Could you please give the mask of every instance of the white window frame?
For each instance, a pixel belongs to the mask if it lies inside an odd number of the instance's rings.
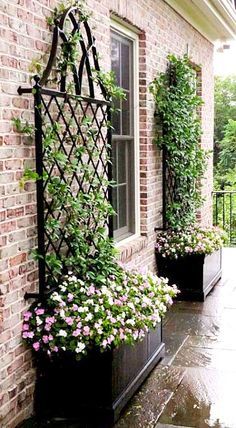
[[[134,204],[134,216],[135,226],[134,233],[127,237],[116,242],[116,246],[122,245],[139,236],[140,236],[140,158],[139,135],[139,39],[138,32],[132,29],[131,30],[131,26],[126,26],[121,23],[121,20],[112,18],[111,23],[110,30],[130,39],[133,43],[133,91],[134,95],[133,104],[133,108],[134,142],[134,189],[135,193]]]

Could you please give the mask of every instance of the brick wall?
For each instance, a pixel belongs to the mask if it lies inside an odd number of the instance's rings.
[[[35,198],[34,185],[30,184],[23,190],[19,187],[19,181],[26,166],[30,166],[34,157],[34,148],[27,139],[14,132],[10,118],[18,116],[29,120],[32,116],[32,100],[26,96],[18,97],[17,90],[19,85],[29,85],[29,68],[32,58],[38,57],[47,47],[51,38],[44,20],[51,8],[55,6],[57,0],[1,0],[0,5],[0,194],[0,329],[0,426],[4,428],[15,428],[19,422],[28,417],[32,412],[32,406],[34,383],[34,371],[30,352],[22,345],[20,336],[22,313],[27,307],[24,297],[25,291],[33,291],[37,281],[37,268],[28,251],[36,244],[35,215]],[[88,0],[88,8],[94,11],[91,21],[97,41],[97,47],[102,57],[101,64],[105,69],[109,69],[109,38],[110,12],[114,13],[140,30],[140,180],[141,196],[140,203],[142,236],[121,247],[121,257],[123,261],[140,266],[144,265],[154,269],[154,243],[155,239],[154,226],[161,226],[162,193],[161,182],[161,154],[152,143],[154,102],[146,87],[158,71],[164,71],[166,66],[166,57],[168,53],[185,54],[188,44],[193,62],[202,66],[202,95],[205,102],[202,111],[203,134],[202,141],[205,148],[212,148],[213,132],[213,85],[212,62],[213,46],[177,14],[162,0]],[[210,160],[204,187],[206,201],[201,212],[202,221],[209,224],[211,220],[212,165]]]

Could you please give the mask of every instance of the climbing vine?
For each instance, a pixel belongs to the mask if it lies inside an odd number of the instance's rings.
[[[64,100],[50,101],[50,115],[47,109],[45,99],[37,106],[42,122],[43,171],[42,175],[32,169],[26,169],[20,183],[22,189],[27,181],[43,182],[45,216],[44,227],[46,239],[44,256],[36,250],[33,251],[34,258],[38,260],[43,257],[48,273],[48,281],[50,286],[58,282],[63,275],[72,270],[81,278],[86,278],[91,281],[100,280],[117,271],[117,264],[115,258],[116,251],[112,241],[108,235],[108,219],[115,214],[107,196],[108,188],[112,186],[112,182],[108,178],[106,165],[110,163],[109,153],[111,148],[106,138],[107,132],[112,128],[110,119],[105,108],[101,105],[83,100],[83,95],[79,96],[74,93],[74,82],[71,78],[75,70],[81,37],[81,30],[74,32],[66,28],[65,32],[67,40],[59,46],[57,58],[53,66],[56,71],[54,80],[50,75],[46,82],[56,88],[60,83],[61,79],[66,76],[66,85],[65,89],[70,99],[69,104],[67,96]],[[91,67],[92,79],[98,88],[104,88],[106,102],[110,102],[112,113],[116,112],[113,105],[115,98],[125,98],[124,92],[116,83],[114,73],[96,69]],[[14,118],[13,122],[16,131],[25,135],[33,140],[35,129],[29,122],[22,122],[20,118]],[[56,23],[67,10],[66,5],[59,5],[53,12],[47,24]],[[83,7],[79,5],[78,10],[80,21],[87,21],[88,15]],[[36,81],[43,78],[42,65],[36,60],[36,69],[40,74]],[[35,94],[34,87],[31,92]],[[58,117],[54,122],[53,117]]]
[[[208,154],[200,145],[201,133],[202,135],[199,113],[199,107],[202,103],[202,98],[196,94],[196,73],[193,69],[187,55],[181,58],[169,54],[167,71],[161,74],[153,80],[150,89],[154,97],[156,108],[157,135],[155,141],[158,147],[163,150],[164,170],[166,184],[165,205],[165,212],[166,226],[173,229],[177,229],[184,228],[191,225],[195,222],[197,209],[200,207],[203,201],[201,194],[202,179],[205,171]]]

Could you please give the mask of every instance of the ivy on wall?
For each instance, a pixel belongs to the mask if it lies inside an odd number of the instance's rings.
[[[168,59],[168,66],[166,72],[162,73],[151,83],[150,90],[154,97],[156,108],[156,122],[158,131],[155,141],[158,147],[163,150],[164,173],[164,211],[165,225],[167,228],[178,229],[184,228],[193,224],[196,219],[196,211],[201,205],[203,201],[201,194],[202,179],[206,168],[206,163],[208,155],[206,151],[201,148],[200,144],[201,134],[202,134],[199,113],[199,107],[203,103],[201,97],[197,95],[196,86],[196,73],[193,69],[189,59],[186,54],[181,58],[169,54]]]

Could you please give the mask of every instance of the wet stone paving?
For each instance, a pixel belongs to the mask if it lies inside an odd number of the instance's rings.
[[[115,428],[174,428],[178,427],[187,428],[193,427],[198,428],[236,428],[236,249],[229,248],[223,250],[223,273],[222,278],[203,303],[195,302],[176,302],[170,310],[164,321],[163,329],[164,341],[166,345],[166,356],[154,370],[127,407]]]

